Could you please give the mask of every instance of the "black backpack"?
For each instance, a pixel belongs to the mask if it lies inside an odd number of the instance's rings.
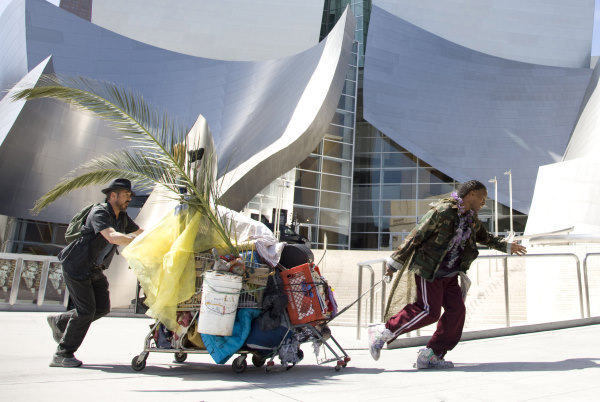
[[[83,235],[83,229],[85,225],[88,216],[93,207],[99,205],[108,206],[104,203],[94,203],[96,204],[91,204],[85,207],[76,214],[71,220],[66,230],[65,235],[65,240],[69,243],[73,242],[79,238]]]

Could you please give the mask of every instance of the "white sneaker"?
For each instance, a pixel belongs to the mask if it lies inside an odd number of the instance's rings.
[[[454,364],[450,361],[447,361],[439,357],[435,354],[431,348],[425,348],[419,350],[417,360],[413,367],[420,369],[442,369],[453,368]]]
[[[369,348],[370,354],[375,361],[379,360],[381,350],[386,342],[393,337],[392,333],[389,329],[385,328],[385,324],[371,324],[368,326]]]

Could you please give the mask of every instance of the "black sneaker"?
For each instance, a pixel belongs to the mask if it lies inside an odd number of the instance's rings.
[[[49,365],[51,367],[78,367],[82,365],[82,361],[79,360],[74,357],[65,357],[59,356],[55,354],[52,360]]]
[[[48,325],[49,325],[52,331],[52,336],[56,343],[60,343],[61,340],[63,335],[63,331],[61,331],[57,324],[57,320],[58,316],[54,315],[48,315],[47,318]]]

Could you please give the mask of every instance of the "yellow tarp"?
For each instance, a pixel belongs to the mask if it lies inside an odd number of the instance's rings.
[[[160,321],[170,330],[178,332],[179,326],[176,320],[177,305],[189,299],[195,292],[196,277],[194,253],[211,249],[212,247],[222,248],[224,243],[211,228],[208,218],[196,210],[191,210],[185,207],[179,207],[165,215],[155,227],[145,231],[124,249],[121,254],[126,258],[142,287],[146,296],[145,304],[150,308],[146,314]]]

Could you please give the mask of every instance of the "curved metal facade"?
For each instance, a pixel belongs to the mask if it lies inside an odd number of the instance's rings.
[[[226,184],[232,191],[226,195],[231,208],[241,208],[258,190],[302,160],[316,145],[335,111],[351,54],[355,20],[350,13],[346,15],[326,40],[303,52],[289,57],[259,62],[236,62],[208,59],[185,55],[161,49],[123,37],[74,16],[41,0],[25,0],[25,8],[9,7],[0,19],[0,48],[8,46],[4,40],[16,40],[14,36],[4,35],[8,21],[20,20],[25,26],[25,34],[19,43],[11,44],[15,49],[26,48],[28,71],[43,63],[46,70],[68,75],[79,75],[113,82],[141,93],[148,102],[165,110],[191,127],[200,113],[205,117],[212,132],[219,161],[219,177],[243,166]],[[35,101],[25,106],[7,133],[0,149],[4,156],[0,160],[0,213],[17,217],[30,217],[28,211],[34,201],[71,169],[91,157],[124,145],[114,141],[115,134],[97,119],[50,101]],[[57,203],[39,216],[44,221],[67,222],[75,209]],[[98,200],[98,195],[85,193],[73,197],[75,206]],[[273,144],[278,144],[271,155],[247,161]],[[21,168],[9,175],[2,166],[21,163]],[[51,142],[56,146],[46,153],[58,156],[60,162],[45,156],[44,148]],[[6,105],[1,104],[0,115],[4,114]]]
[[[292,1],[270,0],[251,1],[243,0],[228,0],[210,1],[188,0],[167,1],[159,0],[94,0],[93,5],[92,22],[121,35],[158,47],[190,55],[223,60],[265,60],[293,55],[316,45],[319,40],[319,32],[323,11],[323,0],[312,0]]]
[[[484,183],[512,168],[513,186],[513,207],[522,212],[529,212],[538,166],[561,160],[592,72],[588,69],[562,68],[523,63],[495,57],[466,48],[434,35],[374,6],[372,10],[365,64],[364,87],[364,118],[397,143],[445,174],[459,181],[478,179]],[[500,190],[498,199],[508,205],[509,192]]]
[[[562,67],[585,68],[590,67],[590,62],[594,9],[594,0],[472,0],[450,1],[428,0],[373,0],[373,4],[427,31],[473,50],[517,61]]]

